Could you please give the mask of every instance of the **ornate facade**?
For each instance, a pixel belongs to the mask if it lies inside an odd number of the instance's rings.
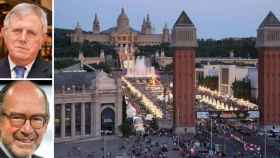
[[[118,47],[126,47],[130,48],[136,45],[158,45],[164,43],[170,42],[170,37],[169,30],[166,25],[163,29],[161,34],[153,34],[151,21],[149,15],[144,18],[142,26],[141,31],[137,31],[130,26],[128,17],[125,12],[123,7],[119,16],[117,20],[117,26],[109,28],[109,29],[101,31],[101,24],[96,13],[95,18],[93,22],[92,31],[88,32],[83,31],[81,27],[78,22],[75,30],[70,34],[71,42],[79,42],[81,43],[85,41],[98,42],[106,44],[110,44],[114,45]]]
[[[63,72],[55,75],[55,95],[54,99],[55,105],[55,142],[70,141],[85,138],[98,137],[104,134],[121,134],[118,128],[122,121],[122,103],[121,84],[120,79],[112,78],[102,71],[100,72]]]

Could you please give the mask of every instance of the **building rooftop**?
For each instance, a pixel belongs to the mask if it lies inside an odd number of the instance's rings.
[[[259,27],[260,28],[267,26],[280,26],[280,23],[276,16],[273,14],[274,13],[270,11],[269,13],[262,22]]]
[[[112,27],[110,28],[105,30],[100,33],[106,34],[109,34],[116,31],[117,29],[117,27]],[[133,32],[140,33],[142,32],[138,31],[137,30],[130,27],[130,31]]]
[[[186,11],[182,11],[182,12],[177,20],[174,25],[175,26],[184,26],[189,25],[190,26],[194,26],[194,25],[188,16],[185,12]]]
[[[61,72],[56,74],[55,73],[54,81],[55,87],[57,87],[58,88],[63,86],[68,87],[73,85],[80,86],[85,85],[86,88],[92,89],[94,89],[89,87],[95,87],[96,72]]]

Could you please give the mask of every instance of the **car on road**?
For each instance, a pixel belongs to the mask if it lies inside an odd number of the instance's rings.
[[[140,134],[144,134],[145,132],[144,123],[142,117],[139,117],[137,116],[133,118],[133,124],[135,132]]]
[[[254,134],[248,129],[247,129],[242,128],[238,129],[238,132],[244,136],[251,136],[251,134]]]

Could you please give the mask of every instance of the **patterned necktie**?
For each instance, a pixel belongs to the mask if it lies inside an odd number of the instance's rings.
[[[16,78],[24,78],[24,74],[26,70],[27,69],[23,66],[16,66],[14,69],[14,70],[16,74]]]

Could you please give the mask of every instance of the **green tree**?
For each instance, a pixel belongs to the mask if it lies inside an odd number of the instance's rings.
[[[154,130],[158,130],[159,128],[157,120],[154,118],[153,119],[151,123],[151,128]]]
[[[133,129],[132,125],[130,125],[128,119],[125,119],[119,127],[119,128],[123,135],[123,137],[128,137],[133,133],[132,129]]]
[[[100,63],[98,64],[90,64],[90,66],[91,66],[97,70],[102,70],[107,73],[110,74],[112,72],[112,68],[110,67],[111,66],[105,63]],[[87,71],[93,71],[87,67],[85,67],[83,68]]]
[[[196,55],[198,57],[229,57],[231,51],[233,51],[235,57],[250,58],[256,58],[257,56],[257,50],[255,47],[255,43],[256,39],[252,37],[247,37],[249,38],[227,38],[219,40],[209,39],[198,39],[198,44],[199,44]]]
[[[125,100],[125,96],[123,96],[122,99],[122,121],[124,122],[127,118],[127,112],[126,114],[127,109],[127,105]]]
[[[173,62],[172,63],[167,65],[164,67],[165,71],[172,72],[173,70],[174,65]]]
[[[233,92],[233,96],[237,98],[242,98],[246,100],[250,100],[251,98],[251,89],[250,80],[248,79],[244,79],[242,80],[235,80],[233,83],[231,89],[232,87]]]
[[[56,59],[54,63],[54,65],[55,69],[59,69],[57,70],[62,69],[68,67],[75,64],[79,63],[80,62],[72,59],[63,59],[58,61]]]
[[[198,80],[198,84],[208,88],[212,90],[218,90],[218,77],[216,76],[208,76],[202,79]]]

